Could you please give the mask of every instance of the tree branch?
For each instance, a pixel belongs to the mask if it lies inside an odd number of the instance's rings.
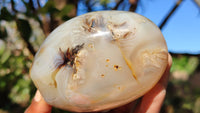
[[[129,0],[129,2],[131,5],[129,9],[129,11],[135,12],[136,8],[137,8],[138,0]]]
[[[15,8],[15,4],[14,0],[11,0],[11,7],[14,12],[17,13],[17,10]]]
[[[124,0],[119,0],[121,1],[117,2],[116,6],[111,10],[117,10],[119,6]]]
[[[25,41],[27,45],[28,50],[30,51],[33,56],[36,54],[36,53],[33,47],[29,41]]]
[[[38,8],[41,8],[40,1],[38,0],[37,1]]]
[[[99,1],[94,0],[92,4],[90,4],[91,0],[86,0],[85,3],[87,7],[87,12],[91,12],[92,11],[92,7]]]
[[[45,35],[46,38],[48,36],[50,32],[49,27],[49,22],[46,16],[42,15],[41,16],[41,21],[42,21],[40,25],[40,26],[43,31]]]
[[[29,4],[30,8],[34,13],[36,10],[35,8],[32,0],[29,0]]]
[[[71,17],[75,17],[77,15],[78,1],[79,0],[67,0],[67,3],[72,4],[76,7],[70,12],[69,16]]]
[[[51,32],[59,25],[59,21],[57,20],[56,19],[54,15],[54,13],[50,13],[50,26],[49,24],[50,28],[49,26],[50,33]]]
[[[164,20],[159,27],[161,30],[163,27],[169,19],[171,16],[175,11],[181,3],[182,1],[183,0],[179,0],[176,4],[171,11]]]

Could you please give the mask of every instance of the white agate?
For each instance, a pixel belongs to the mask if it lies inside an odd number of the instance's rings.
[[[100,12],[95,12],[86,14],[72,19],[59,26],[49,35],[40,48],[35,57],[30,73],[32,80],[41,93],[47,103],[59,108],[72,111],[81,112],[97,111],[114,108],[132,101],[140,97],[150,90],[159,80],[164,72],[167,65],[168,53],[166,43],[161,32],[158,27],[146,18],[135,13],[119,11],[104,11]]]

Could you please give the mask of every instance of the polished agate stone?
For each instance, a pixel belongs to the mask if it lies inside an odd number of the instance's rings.
[[[35,57],[30,73],[32,79],[35,85],[39,90],[47,103],[56,107],[66,110],[80,112],[87,112],[105,110],[117,107],[128,103],[142,96],[150,90],[159,80],[164,72],[167,65],[168,53],[166,43],[162,34],[158,27],[145,17],[132,12],[114,11],[102,11],[100,12],[94,12],[73,18],[58,27],[49,35],[41,46]]]

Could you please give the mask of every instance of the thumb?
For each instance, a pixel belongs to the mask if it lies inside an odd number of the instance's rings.
[[[30,106],[26,109],[25,113],[51,113],[51,111],[52,107],[48,104],[46,103],[38,90],[37,91],[34,98],[33,99]]]

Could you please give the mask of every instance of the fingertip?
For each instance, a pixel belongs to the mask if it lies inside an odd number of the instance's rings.
[[[172,58],[170,54],[168,52],[168,62],[165,72],[164,71],[163,75],[159,81],[148,93],[144,95],[141,102],[136,109],[134,113],[143,113],[150,112],[157,113],[159,112],[163,102],[166,95],[166,89],[168,82],[169,77],[170,69],[172,65]]]
[[[167,87],[169,77],[170,73],[170,69],[172,64],[172,58],[170,54],[168,52],[168,63],[166,67],[165,71],[162,76],[158,83],[164,85],[162,86]]]
[[[171,68],[172,64],[172,55],[171,57],[170,53],[168,53],[168,67]]]
[[[35,100],[33,101],[39,102],[42,98],[41,94],[40,94],[39,90],[37,90],[35,95],[33,99]]]
[[[32,101],[30,106],[25,110],[25,113],[51,113],[51,111],[52,107],[48,104],[47,104],[41,95],[39,91],[37,91]]]

